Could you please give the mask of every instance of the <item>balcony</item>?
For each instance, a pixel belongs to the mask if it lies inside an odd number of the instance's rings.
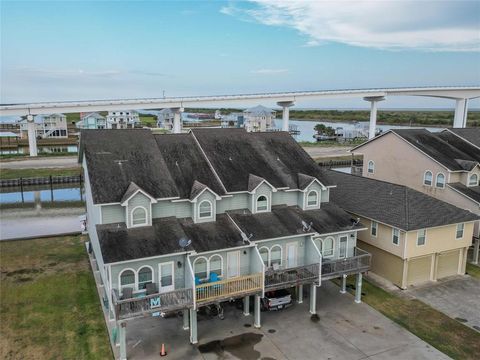
[[[263,273],[255,273],[247,275],[198,285],[195,285],[196,302],[197,306],[201,306],[216,302],[228,300],[232,298],[240,297],[262,292],[263,288]]]
[[[192,289],[178,289],[170,292],[158,293],[125,299],[120,299],[118,292],[115,288],[112,292],[112,297],[114,306],[115,316],[117,320],[123,320],[148,315],[154,312],[165,312],[174,311],[186,308],[193,307],[193,293]]]
[[[371,265],[371,254],[359,248],[355,248],[354,256],[341,259],[332,260],[324,259],[322,263],[321,274],[323,280],[327,280],[338,277],[344,275],[349,275],[357,273],[362,272],[368,271]]]
[[[282,268],[276,269],[270,268],[265,271],[265,290],[273,290],[300,285],[306,283],[318,282],[320,274],[319,272],[320,266],[321,265],[318,263],[308,265],[290,268]]]

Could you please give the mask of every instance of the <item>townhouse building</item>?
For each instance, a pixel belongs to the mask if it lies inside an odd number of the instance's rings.
[[[57,114],[53,114],[37,115],[34,117],[35,129],[36,137],[44,139],[47,138],[68,138],[67,120],[65,115],[59,113]],[[28,126],[27,119],[25,119],[20,121],[20,136],[22,139],[28,137]]]

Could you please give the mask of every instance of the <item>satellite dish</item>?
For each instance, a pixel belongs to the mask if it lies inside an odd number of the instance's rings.
[[[247,235],[243,232],[241,232],[241,235],[243,242],[249,242],[249,241],[253,236],[253,234],[250,234],[247,238]]]
[[[303,231],[306,232],[310,231],[313,224],[313,222],[310,222],[309,224],[302,220],[302,223]]]
[[[360,218],[357,218],[356,220],[352,218],[351,220],[352,224],[352,227],[356,226],[360,221]]]
[[[183,249],[184,249],[190,245],[191,245],[192,240],[184,238],[180,238],[179,241],[179,246]]]

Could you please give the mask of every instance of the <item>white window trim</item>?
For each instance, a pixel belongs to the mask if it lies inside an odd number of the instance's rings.
[[[348,257],[348,246],[349,236],[347,235],[343,235],[339,237],[339,258],[344,259]],[[340,257],[341,255],[341,240],[342,238],[346,238],[345,256],[344,257]]]
[[[427,239],[427,229],[419,229],[418,231],[417,229],[417,233],[416,246],[418,247],[422,247],[426,245]],[[425,232],[424,237],[424,242],[423,244],[419,244],[419,239],[420,231],[422,231],[423,230]]]
[[[433,172],[429,170],[427,170],[424,172],[423,179],[423,185],[426,186],[433,186],[433,182],[434,178],[433,176]],[[431,175],[431,183],[430,185],[425,183],[426,179],[427,172],[428,173],[432,174]]]
[[[149,225],[149,213],[145,207],[141,206],[135,206],[130,212],[130,221],[131,227],[136,227],[145,226]],[[145,222],[141,224],[134,224],[133,221],[133,214],[137,208],[138,210],[139,208],[143,209],[145,212]]]
[[[319,205],[319,198],[320,196],[318,191],[313,189],[307,193],[306,200],[306,207],[318,207]],[[316,200],[315,204],[311,205],[310,206],[308,198],[311,193],[315,193],[316,195]]]
[[[270,267],[271,266],[270,261],[270,250],[267,246],[263,246],[258,249],[260,254],[260,250],[265,249],[267,250],[267,262],[266,267]],[[261,257],[261,254],[260,255]]]
[[[445,174],[444,174],[440,172],[439,174],[438,172],[435,178],[435,187],[437,188],[441,188],[441,189],[445,188],[446,178]],[[438,182],[438,178],[440,174],[441,175],[443,176],[443,185],[441,186],[437,186]]]
[[[335,256],[335,238],[331,236],[329,236],[324,239],[321,240],[322,244],[322,248],[321,252],[322,254],[322,258],[331,258]],[[323,253],[325,249],[324,244],[328,239],[332,239],[332,254],[330,255],[324,255]]]
[[[470,174],[468,178],[467,185],[469,187],[478,186],[479,184],[479,176],[476,174]],[[470,181],[471,183],[471,178],[475,176],[476,177],[476,181],[475,184],[471,184]]]
[[[137,282],[137,275],[136,271],[132,268],[125,268],[119,273],[118,278],[118,286],[119,292],[121,295],[123,288],[130,287],[132,288],[132,291],[136,291],[134,290],[138,289]],[[134,280],[133,285],[131,284],[122,285],[121,280],[121,278],[122,274],[126,271],[132,271],[134,275]]]
[[[396,246],[400,246],[400,229],[396,228],[392,228],[392,244]],[[398,241],[397,245],[394,241],[394,238],[395,230],[399,231],[398,232]]]
[[[269,206],[269,197],[266,195],[262,194],[258,196],[257,197],[255,201],[255,213],[268,212],[270,207]],[[266,203],[267,205],[265,210],[258,210],[258,201],[260,197],[265,197],[266,199]]]
[[[174,261],[168,261],[166,262],[162,262],[158,263],[158,291],[160,291],[162,287],[161,284],[161,280],[162,276],[161,271],[162,265],[170,265],[172,270],[172,275],[171,273],[172,279],[172,284],[168,286],[172,286],[174,290],[175,288],[175,266]]]
[[[208,259],[204,256],[198,256],[194,261],[192,265],[194,276],[195,277],[196,277],[195,266],[196,262],[201,259],[205,260],[206,264],[206,277],[204,278],[199,278],[201,281],[209,278],[209,263]]]
[[[460,240],[464,238],[465,228],[465,223],[459,223],[456,225],[455,232],[455,238],[456,240]],[[460,225],[464,226],[462,228],[462,235],[461,237],[457,237],[458,230],[458,226]]]
[[[375,162],[373,160],[369,160],[367,164],[367,173],[371,174],[375,174]],[[372,164],[373,165],[372,170],[371,172],[370,169],[370,164]]]
[[[371,220],[371,224],[370,235],[376,238],[378,237],[378,227],[379,223],[373,220]],[[376,233],[374,236],[373,232],[374,224],[376,225],[375,227]]]
[[[273,266],[271,264],[272,259],[271,254],[272,254],[272,250],[277,247],[280,248],[280,267],[283,266],[283,249],[281,245],[277,244],[276,244],[272,246],[271,246],[269,250],[269,266]]]
[[[152,276],[151,282],[154,283],[155,283],[155,277],[154,279],[155,273],[153,269],[154,268],[149,265],[144,265],[140,267],[137,272],[136,275],[137,280],[136,281],[136,289],[139,291],[146,291],[146,289],[140,289],[139,286],[140,283],[139,278],[140,271],[144,268],[148,268],[151,270]]]
[[[223,263],[223,257],[220,255],[218,254],[214,254],[210,256],[207,263],[207,272],[208,278],[210,278],[210,274],[211,270],[210,261],[211,263],[212,258],[217,257],[219,257],[221,261],[220,271],[220,275],[217,275],[221,278],[223,278],[224,273],[223,268],[224,270]]]
[[[200,201],[198,205],[198,219],[209,219],[213,217],[213,205],[211,201],[207,199]],[[201,216],[200,209],[201,205],[206,202],[209,203],[210,207],[210,216]]]

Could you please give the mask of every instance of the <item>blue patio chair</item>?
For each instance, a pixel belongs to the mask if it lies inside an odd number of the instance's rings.
[[[220,280],[218,276],[219,275],[215,273],[211,273],[210,276],[210,282],[212,283],[221,281]],[[217,289],[221,288],[222,285],[213,285],[214,290],[215,289]]]

